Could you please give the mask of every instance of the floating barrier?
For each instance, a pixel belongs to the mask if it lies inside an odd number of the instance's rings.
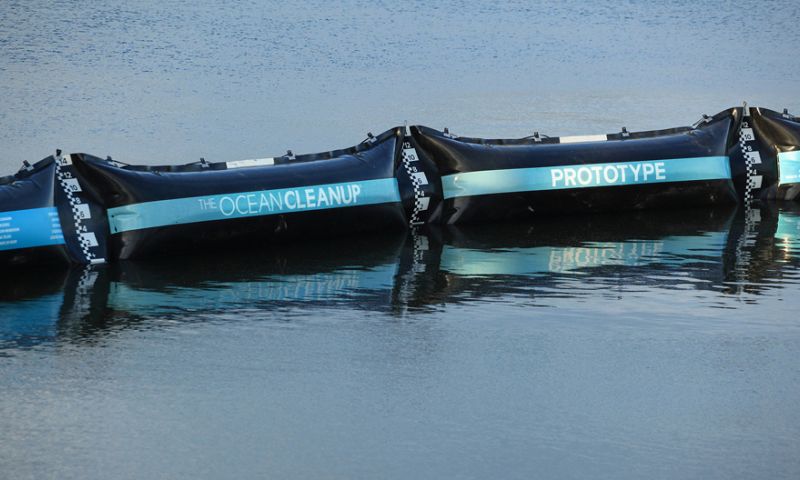
[[[396,127],[350,148],[320,153],[213,163],[202,161],[176,166],[134,165],[84,154],[59,153],[0,180],[0,266],[40,263],[87,264],[211,248],[227,250],[279,241],[401,229],[424,225],[540,219],[540,215],[742,204],[747,210],[757,203],[777,199],[795,199],[800,193],[800,120],[788,113],[744,106],[705,116],[693,126],[642,132],[622,132],[601,136],[551,137],[537,134],[522,139],[488,139],[461,137],[422,126]]]
[[[53,261],[66,263],[65,241],[54,200],[55,165],[52,160],[45,160],[34,165],[27,164],[17,175],[0,178],[0,258],[3,264],[17,264]]]
[[[406,210],[413,210],[413,199],[407,196],[404,202],[398,177],[406,175],[397,159],[401,156],[403,132],[401,128],[395,128],[352,148],[316,154],[296,156],[290,153],[283,157],[219,163],[198,162],[181,166],[135,166],[82,154],[72,155],[74,163],[83,176],[91,181],[94,197],[107,208],[111,251],[114,258],[129,259],[168,251],[201,249],[216,245],[229,249],[244,244],[260,244],[288,238],[327,237],[338,234],[380,230],[403,229],[407,222]]]
[[[443,199],[441,222],[456,223],[531,219],[543,214],[631,210],[654,208],[672,208],[741,203],[748,205],[761,200],[796,197],[800,174],[800,122],[794,117],[764,109],[741,107],[727,110],[711,117],[706,116],[694,126],[643,132],[628,132],[624,127],[620,133],[593,136],[549,137],[537,134],[521,139],[487,139],[459,137],[422,126],[411,127],[411,133],[419,147],[419,153],[431,159],[440,173]]]

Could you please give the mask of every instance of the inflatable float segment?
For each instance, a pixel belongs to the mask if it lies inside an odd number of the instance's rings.
[[[792,116],[758,108],[739,107],[726,110],[711,117],[706,116],[694,126],[642,132],[623,132],[607,135],[564,137],[548,137],[537,134],[522,139],[490,139],[459,137],[422,126],[410,127],[420,154],[434,163],[441,177],[443,201],[441,222],[452,223],[529,219],[542,214],[631,210],[654,208],[673,208],[740,203],[749,205],[756,201],[795,198],[800,177],[800,123]]]
[[[379,230],[403,229],[409,222],[421,222],[420,201],[423,191],[433,186],[415,160],[410,160],[413,148],[403,142],[404,129],[397,127],[351,148],[315,154],[230,162],[210,163],[203,161],[181,166],[135,166],[82,154],[73,155],[75,166],[91,183],[89,190],[93,199],[107,209],[111,253],[115,258],[128,259],[167,251],[200,249],[215,245],[230,249],[243,244],[261,244],[283,239],[329,236]]]

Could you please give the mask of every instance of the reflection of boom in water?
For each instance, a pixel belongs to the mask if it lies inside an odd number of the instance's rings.
[[[0,303],[0,342],[18,347],[58,338],[84,341],[110,328],[119,329],[157,320],[191,321],[242,309],[277,309],[313,305],[324,308],[347,304],[349,308],[388,309],[400,251],[405,237],[396,236],[372,236],[366,239],[342,239],[322,245],[315,243],[274,246],[268,253],[227,253],[203,260],[179,258],[151,262],[130,262],[72,270],[67,281],[53,282],[47,291],[55,292],[29,300],[27,290],[17,286],[18,294],[7,299],[16,301]],[[20,326],[23,319],[36,319],[27,324],[27,329]]]
[[[245,306],[251,308],[302,305],[312,303],[321,306],[333,306],[357,297],[364,307],[388,304],[387,292],[391,290],[403,237],[381,237],[328,244],[321,251],[316,244],[276,248],[270,253],[258,255],[231,254],[208,262],[195,263],[189,268],[182,264],[124,263],[114,269],[118,272],[109,295],[109,306],[117,310],[142,312],[158,310],[162,313],[209,312]]]
[[[733,292],[730,284],[737,282],[734,272],[738,263],[750,271],[749,281],[757,283],[765,278],[760,259],[766,259],[774,270],[766,275],[777,275],[779,270],[800,260],[796,247],[800,232],[795,230],[776,238],[776,224],[796,222],[798,211],[760,210],[760,220],[730,211],[645,212],[626,215],[596,216],[566,221],[541,222],[533,226],[503,225],[488,229],[484,226],[453,226],[433,232],[421,243],[432,252],[417,252],[417,274],[407,278],[400,303],[416,306],[507,295],[524,295],[538,298],[593,295],[597,288],[635,285],[671,289],[678,283],[695,288]],[[795,245],[794,253],[779,264],[771,264],[776,243]],[[563,286],[568,281],[573,286],[577,280],[584,289],[568,289]],[[434,270],[422,270],[433,263],[437,263]]]
[[[56,321],[63,303],[67,272],[49,272],[44,279],[40,272],[20,272],[12,279],[6,277],[0,280],[0,349],[6,342],[18,346],[33,346],[54,336]]]
[[[498,225],[491,229],[481,226],[451,226],[431,233],[437,240],[427,244],[441,245],[441,251],[434,254],[439,260],[435,274],[439,277],[438,281],[414,279],[422,285],[438,285],[434,290],[417,289],[416,301],[409,302],[416,306],[445,301],[468,301],[474,298],[508,295],[545,296],[584,296],[586,291],[557,289],[563,279],[580,277],[582,284],[663,284],[679,267],[682,274],[701,279],[721,278],[721,260],[734,214],[732,210],[692,210],[679,212],[648,212],[584,217],[561,221],[540,222],[533,226]]]
[[[447,303],[477,301],[509,295],[522,295],[541,300],[550,297],[592,297],[599,290],[629,285],[668,290],[678,285],[727,293],[756,293],[781,286],[771,280],[797,274],[800,258],[800,208],[792,210],[761,210],[746,216],[730,211],[653,212],[541,222],[531,226],[509,225],[445,227],[413,235],[343,239],[323,245],[316,243],[276,246],[267,253],[230,253],[201,260],[178,258],[149,263],[130,262],[75,270],[43,282],[41,278],[17,278],[1,289],[6,297],[0,300],[0,346],[20,348],[56,339],[90,341],[106,330],[152,325],[164,319],[183,322],[232,317],[253,309],[282,319],[286,312],[337,308],[401,314],[408,308],[434,308]]]
[[[795,204],[782,204],[779,211],[774,206],[750,211],[741,217],[732,227],[723,261],[724,269],[724,291],[731,293],[758,293],[768,289],[781,288],[781,281],[787,273],[796,277],[798,264],[800,266],[800,208]]]

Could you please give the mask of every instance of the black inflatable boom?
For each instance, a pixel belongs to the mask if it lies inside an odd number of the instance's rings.
[[[84,154],[54,155],[24,169],[12,176],[0,178],[0,266],[40,263],[91,263],[145,257],[167,252],[260,245],[284,240],[406,228],[427,224],[530,220],[541,214],[689,207],[738,203],[748,208],[758,202],[795,199],[800,191],[800,121],[791,115],[760,108],[737,107],[703,119],[693,126],[653,131],[570,137],[533,136],[520,139],[486,139],[459,137],[422,126],[411,126],[409,135],[399,126],[350,148],[315,154],[214,163],[202,161],[180,166],[131,165]]]
[[[397,127],[351,148],[316,154],[219,163],[199,162],[181,166],[134,166],[82,154],[72,155],[76,168],[86,180],[91,197],[106,208],[110,235],[110,253],[114,258],[129,259],[167,251],[201,249],[213,246],[233,248],[243,245],[263,244],[279,240],[327,236],[378,230],[403,229],[414,212],[414,185],[402,160],[403,129]]]
[[[605,135],[570,137],[544,137],[537,135],[521,139],[486,139],[457,137],[422,126],[411,127],[411,132],[419,147],[419,153],[433,161],[440,176],[444,200],[440,222],[455,223],[529,219],[541,214],[686,207],[741,203],[746,205],[770,199],[790,199],[796,196],[800,170],[800,122],[792,116],[764,109],[731,108],[712,117],[705,117],[695,126],[643,132],[627,132]]]

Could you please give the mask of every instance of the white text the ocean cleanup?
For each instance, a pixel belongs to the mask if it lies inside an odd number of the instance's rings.
[[[270,191],[234,194],[200,200],[201,209],[206,210],[218,209],[223,216],[235,216],[258,215],[275,212],[328,208],[357,204],[361,193],[361,186],[357,184],[347,184],[345,185],[324,186],[292,189],[280,191]]]

